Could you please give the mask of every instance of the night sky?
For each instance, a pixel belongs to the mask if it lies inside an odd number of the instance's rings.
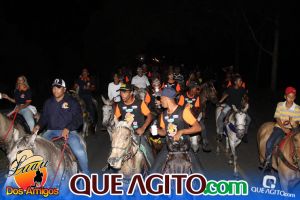
[[[299,74],[293,71],[298,68],[299,50],[299,13],[296,6],[289,1],[237,0],[220,1],[212,0],[202,0],[178,1],[174,0],[148,1],[135,0],[125,1],[91,1],[75,0],[53,1],[20,1],[1,1],[0,8],[0,59],[1,73],[0,90],[13,87],[16,77],[21,74],[26,74],[32,86],[47,91],[50,83],[54,77],[62,77],[70,83],[79,75],[82,68],[86,67],[100,79],[100,90],[105,89],[110,79],[109,75],[119,66],[129,66],[136,67],[136,56],[141,53],[149,56],[165,56],[171,64],[185,63],[185,67],[193,69],[196,65],[202,68],[209,67],[218,73],[222,67],[233,65],[238,69],[251,86],[258,86],[262,88],[270,88],[270,72],[272,64],[272,56],[260,49],[254,38],[267,50],[273,52],[274,34],[276,27],[276,18],[278,17],[280,38],[279,43],[279,52],[278,89],[290,84],[300,88]]]

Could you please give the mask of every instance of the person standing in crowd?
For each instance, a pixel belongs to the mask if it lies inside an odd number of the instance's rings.
[[[121,85],[121,82],[118,74],[114,74],[113,78],[113,82],[109,83],[108,88],[108,96],[110,101],[112,101],[116,103],[121,101],[120,92],[119,90]]]
[[[174,75],[173,71],[169,71],[168,74],[168,80],[164,83],[162,84],[162,88],[171,87],[177,92],[178,95],[181,91],[181,87],[179,83],[174,79]]]

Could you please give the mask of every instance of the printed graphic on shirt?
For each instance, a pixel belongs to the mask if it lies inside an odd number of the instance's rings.
[[[175,135],[177,131],[177,125],[173,124],[174,123],[169,123],[167,129],[168,134],[171,136]]]
[[[68,109],[69,107],[69,106],[68,102],[64,102],[62,105],[63,110],[64,109]]]

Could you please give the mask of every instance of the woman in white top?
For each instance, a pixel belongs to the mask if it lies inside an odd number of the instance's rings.
[[[119,78],[118,74],[114,74],[114,78],[113,76],[114,81],[110,83],[109,82],[108,89],[108,94],[109,100],[113,100],[115,102],[120,102],[121,98],[120,97],[120,91],[119,91],[121,84],[120,78]]]

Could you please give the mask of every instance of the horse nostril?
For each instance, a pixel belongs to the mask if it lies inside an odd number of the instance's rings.
[[[116,159],[114,158],[110,158],[109,157],[108,162],[112,167],[115,163]]]

